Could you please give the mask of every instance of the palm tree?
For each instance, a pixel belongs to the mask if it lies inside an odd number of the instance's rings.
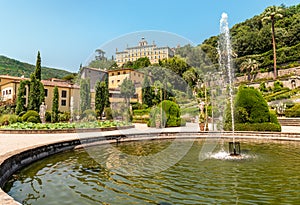
[[[248,81],[252,80],[251,79],[251,74],[252,74],[257,70],[259,65],[256,60],[248,59],[242,63],[240,69],[241,72],[246,72],[248,75]]]
[[[274,72],[274,79],[278,78],[277,77],[276,59],[276,49],[275,36],[275,32],[274,25],[275,19],[276,17],[281,18],[284,16],[281,14],[283,10],[282,7],[272,6],[270,7],[269,7],[264,11],[262,21],[269,20],[271,20],[272,26],[272,40],[273,48]]]

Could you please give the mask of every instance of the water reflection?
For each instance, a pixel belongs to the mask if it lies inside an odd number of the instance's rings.
[[[299,175],[300,165],[300,144],[296,142],[244,141],[242,146],[247,152],[242,155],[247,157],[240,160],[235,160],[224,158],[226,151],[220,151],[221,144],[212,152],[206,160],[199,161],[199,155],[204,141],[196,140],[190,150],[184,158],[173,166],[166,170],[153,175],[139,176],[129,176],[120,174],[95,161],[83,150],[70,151],[50,157],[33,164],[17,173],[12,178],[7,184],[5,189],[12,196],[24,204],[99,204],[157,204],[161,203],[182,204],[290,204],[295,204],[299,202],[300,179]],[[126,143],[117,148],[132,156],[149,155],[167,147],[170,141],[151,141],[153,142]],[[103,146],[92,148],[97,150],[99,155],[107,156],[111,154],[108,146]]]

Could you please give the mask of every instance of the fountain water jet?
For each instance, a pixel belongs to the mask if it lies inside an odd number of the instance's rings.
[[[218,48],[219,60],[220,69],[227,71],[227,75],[228,79],[225,80],[229,83],[230,108],[231,112],[232,135],[233,137],[232,139],[233,141],[229,143],[229,151],[231,156],[239,156],[240,154],[240,144],[239,142],[235,142],[235,138],[234,115],[233,94],[234,85],[233,84],[234,75],[234,71],[232,67],[232,59],[231,61],[232,50],[231,46],[229,29],[228,22],[228,16],[226,13],[222,13],[222,16],[220,22],[220,36],[218,44]]]

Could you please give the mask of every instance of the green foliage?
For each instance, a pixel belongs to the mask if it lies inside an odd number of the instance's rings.
[[[53,123],[58,122],[59,105],[59,98],[58,87],[56,86],[54,87],[53,96],[52,107],[51,118],[51,122]]]
[[[20,122],[15,123],[5,126],[1,126],[1,129],[13,129],[32,130],[56,130],[65,129],[69,129],[96,128],[103,128],[116,127],[120,127],[129,125],[131,124],[126,124],[125,122],[109,121],[94,121],[92,122],[70,123],[66,123],[62,122],[58,123],[46,123],[44,124],[40,123],[24,122],[20,123]]]
[[[234,26],[230,30],[233,52],[238,57],[233,59],[235,67],[240,68],[242,63],[249,58],[257,61],[258,64],[261,71],[271,71],[273,68],[272,31],[270,22],[263,22],[262,20],[267,12],[264,12]],[[288,67],[296,67],[288,64],[293,64],[299,61],[300,55],[300,4],[288,7],[280,6],[282,18],[275,17],[274,27],[275,27],[278,69],[286,66]],[[212,36],[196,47],[193,47],[189,45],[176,49],[176,53],[187,60],[187,63],[191,66],[198,68],[200,63],[202,69],[205,73],[215,67],[218,67],[218,54],[217,50],[218,44],[218,36]],[[206,54],[204,58],[196,49],[200,49]],[[194,64],[189,61],[197,61]],[[240,73],[237,69],[236,74]],[[267,8],[266,11],[270,9]]]
[[[280,124],[273,123],[269,122],[265,122],[263,123],[236,123],[235,126],[235,130],[238,131],[259,131],[263,132],[264,131],[281,132],[281,128]],[[225,130],[231,130],[231,125],[226,123]]]
[[[59,113],[58,116],[58,121],[61,122],[68,122],[70,120],[71,116],[70,112],[62,112],[64,113]]]
[[[52,112],[50,111],[46,111],[45,116],[45,121],[47,122],[51,122],[51,118]]]
[[[123,63],[122,68],[129,68],[138,69],[147,67],[151,65],[151,63],[148,57],[142,57],[140,58],[139,58],[135,61],[127,61],[124,65]]]
[[[17,122],[18,116],[13,114],[5,114],[1,116],[0,119],[0,123],[1,127],[3,125],[7,125],[12,124]]]
[[[274,82],[274,87],[273,91],[276,92],[281,91],[283,87],[283,83],[280,81],[278,80]]]
[[[261,82],[259,88],[260,91],[263,92],[267,92],[268,90],[266,87],[266,86],[265,82]]]
[[[38,51],[36,64],[35,75],[35,76],[37,80],[41,80],[41,61],[40,52]]]
[[[102,119],[102,114],[104,110],[104,108],[109,106],[109,92],[108,87],[105,81],[101,82],[98,81],[96,84],[95,89],[95,109],[96,109],[98,113],[97,115]]]
[[[180,110],[179,106],[175,102],[167,100],[164,100],[155,108],[152,109],[150,113],[150,118],[147,126],[154,127],[156,126],[156,122],[159,121],[161,124],[162,125],[166,127],[174,127],[181,126],[182,122],[184,125],[180,116]],[[162,115],[161,114],[162,111]]]
[[[257,127],[257,131],[267,131],[267,128],[273,129],[270,131],[274,131],[279,130],[277,128],[274,130],[271,125],[268,125],[268,123],[274,124],[275,127],[280,126],[278,123],[277,118],[274,114],[270,112],[267,103],[259,91],[253,88],[249,87],[240,86],[237,94],[234,101],[234,110],[235,130],[244,130],[249,128],[251,131]],[[231,129],[231,115],[230,110],[228,105],[225,112],[225,124],[224,129]],[[260,123],[266,125],[266,128],[261,128]]]
[[[7,74],[11,76],[23,76],[29,78],[31,73],[35,72],[35,66],[30,64],[24,63],[4,56],[0,56],[0,75],[7,75]],[[41,76],[43,80],[44,79],[57,78],[61,78],[71,73],[69,72],[64,70],[52,68],[43,67],[41,68],[42,74]]]
[[[42,103],[43,101],[44,103],[44,97],[45,99],[44,92],[44,87],[40,80],[36,79],[35,74],[33,73],[30,78],[30,86],[29,97],[28,110],[34,110],[38,112],[39,112],[39,108]]]
[[[110,107],[106,107],[105,109],[104,107],[104,113],[107,121],[108,120],[112,120],[113,119],[112,110]]]
[[[111,69],[115,68],[115,61],[109,60],[94,60],[89,63],[89,67],[103,69],[113,70]]]
[[[25,122],[29,122],[29,117],[32,123],[33,121],[37,123],[38,122],[40,122],[40,117],[38,112],[34,110],[28,110],[22,117],[22,121]],[[33,119],[34,118],[36,119]]]
[[[80,84],[80,108],[81,112],[83,112],[91,108],[91,102],[90,85],[90,80],[88,79],[81,79]]]
[[[140,115],[140,116],[144,115],[148,115],[150,113],[150,109],[148,108],[149,109],[145,109],[133,110],[133,114],[136,115]]]
[[[25,105],[26,101],[25,97],[26,85],[29,85],[30,82],[28,80],[24,80],[20,82],[20,84],[17,94],[16,109],[15,111],[17,115],[22,112],[26,110]]]
[[[153,97],[153,92],[151,87],[148,75],[145,75],[144,80],[142,86],[142,100],[143,104],[148,105],[146,106],[151,107],[153,106],[153,102],[152,100],[154,96]]]
[[[126,104],[129,106],[129,101],[130,97],[132,97],[133,96],[135,92],[135,88],[134,84],[131,79],[125,78],[120,86],[120,92],[122,96],[124,96]]]
[[[285,116],[288,117],[300,117],[300,104],[295,104],[294,106],[290,108],[285,110]]]

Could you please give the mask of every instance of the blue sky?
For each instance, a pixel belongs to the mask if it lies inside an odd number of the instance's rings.
[[[77,72],[80,64],[85,62],[96,49],[121,36],[138,31],[150,30],[170,32],[183,37],[196,44],[200,44],[204,40],[210,36],[219,34],[219,22],[222,12],[228,13],[230,27],[237,23],[241,22],[263,12],[267,6],[284,4],[288,6],[299,4],[299,0],[187,0],[183,1],[157,0],[146,1],[138,0],[86,0],[82,1],[60,0],[0,0],[0,17],[1,21],[0,42],[0,55],[7,56],[28,63],[35,64],[37,51],[41,51],[42,62],[42,66],[54,67]],[[128,43],[124,41],[120,48]],[[150,37],[149,41],[156,40]],[[136,43],[139,40],[137,35]],[[135,46],[130,43],[129,46]]]

